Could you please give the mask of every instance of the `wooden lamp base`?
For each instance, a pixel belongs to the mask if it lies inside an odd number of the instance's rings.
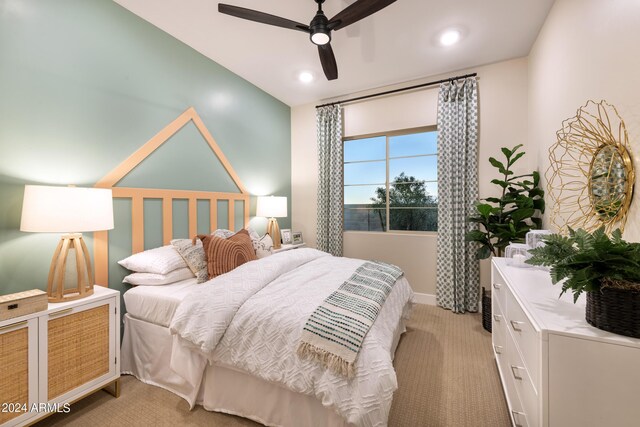
[[[81,233],[68,234],[63,235],[54,253],[51,264],[48,277],[48,286],[47,290],[49,302],[58,302],[69,301],[85,297],[93,294],[93,275],[89,253]],[[75,251],[75,264],[77,281],[65,280],[68,261],[73,262],[73,254]],[[64,284],[70,282],[76,286],[69,286]],[[72,256],[68,257],[71,251]]]
[[[278,224],[277,219],[272,217],[269,220],[267,227],[267,232],[271,237],[273,241],[273,249],[281,249],[281,238],[280,229]]]

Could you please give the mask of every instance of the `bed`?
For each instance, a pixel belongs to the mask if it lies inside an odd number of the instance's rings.
[[[297,249],[246,264],[220,280],[201,285],[195,285],[193,280],[162,287],[136,287],[125,293],[124,298],[128,312],[125,318],[125,331],[121,354],[123,373],[132,374],[144,382],[165,388],[181,396],[191,405],[200,404],[207,409],[234,414],[253,419],[266,425],[300,426],[305,425],[386,425],[392,395],[397,386],[392,360],[410,305],[411,291],[405,279],[401,278],[394,288],[368,335],[358,360],[358,375],[350,382],[308,360],[301,360],[295,353],[296,337],[303,326],[299,323],[336,287],[320,283],[337,283],[363,261],[319,255],[312,249]],[[293,259],[313,259],[281,275],[254,294],[240,307],[211,357],[211,363],[202,355],[180,346],[169,330],[170,319],[193,286],[226,286],[244,277],[253,276],[277,263],[288,263]],[[336,411],[339,406],[342,412],[340,417]],[[297,321],[285,321],[293,317]]]
[[[126,309],[121,356],[122,373],[134,375],[143,382],[164,388],[184,398],[192,408],[196,403],[208,410],[229,413],[252,419],[265,425],[292,426],[383,426],[387,424],[391,401],[397,382],[392,363],[393,357],[410,311],[413,293],[404,276],[397,280],[364,340],[356,362],[356,375],[350,379],[325,368],[314,361],[299,357],[296,350],[304,322],[319,305],[365,261],[331,256],[310,247],[282,252],[244,264],[228,273],[202,284],[189,279],[165,286],[137,286],[123,294]],[[162,240],[166,244],[171,240],[175,219],[171,211],[174,199],[189,200],[188,230],[194,236],[201,200],[210,201],[210,230],[217,228],[216,201],[228,200],[228,228],[235,229],[234,218],[235,201],[243,201],[243,227],[248,225],[249,209],[248,194],[193,109],[189,109],[131,157],[96,185],[113,189],[114,197],[131,199],[131,253],[144,251],[144,198],[161,198],[163,208]],[[178,190],[122,188],[115,184],[189,120],[194,122],[240,189],[239,194]],[[96,259],[96,282],[108,283],[108,234],[96,232],[94,251]],[[225,326],[214,333],[218,338],[208,351],[185,339],[185,330],[209,328],[212,324]]]

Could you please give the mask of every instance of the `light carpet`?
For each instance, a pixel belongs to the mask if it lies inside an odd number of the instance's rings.
[[[451,426],[498,427],[510,425],[506,404],[491,349],[491,334],[482,330],[480,314],[458,315],[434,306],[416,305],[406,332],[401,339],[395,358],[399,387],[394,396],[389,422],[390,427],[446,427]],[[36,424],[37,427],[52,426],[209,426],[231,427],[260,425],[248,420],[220,413],[209,412],[198,406],[191,412],[186,401],[163,389],[145,384],[130,376],[121,378],[121,396],[117,400],[102,390],[74,404],[69,414],[55,414]]]

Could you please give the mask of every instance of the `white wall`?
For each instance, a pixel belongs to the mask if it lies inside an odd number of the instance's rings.
[[[317,190],[318,168],[318,157],[316,137],[315,103],[291,108],[291,145],[292,201],[291,224],[293,230],[302,232],[305,243],[311,247],[316,247]]]
[[[640,0],[558,0],[553,7],[529,56],[529,146],[538,148],[539,170],[544,171],[549,167],[548,148],[556,142],[556,131],[560,129],[563,121],[574,116],[577,109],[589,100],[599,101],[603,99],[616,106],[627,126],[635,168],[640,167],[640,57],[639,53],[640,33]],[[640,200],[639,196],[640,173],[636,172],[636,196],[632,204],[625,232],[625,239],[640,242]]]
[[[444,76],[434,76],[405,84],[410,85],[474,71],[478,73],[479,82],[480,134],[480,160],[479,169],[481,198],[498,192],[490,182],[496,176],[495,169],[490,166],[487,160],[490,156],[501,156],[500,148],[504,146],[510,147],[527,141],[527,59],[517,59],[462,71]],[[435,294],[436,244],[437,238],[435,234],[416,234],[344,232],[344,256],[380,260],[398,264],[405,272],[414,290],[420,293]],[[317,160],[315,114],[315,104],[292,108],[292,228],[303,232],[306,241],[311,247],[316,245],[316,218]],[[344,128],[346,136],[432,125],[436,124],[437,106],[437,87],[415,92],[385,97],[346,106],[344,110]],[[535,149],[522,159],[517,171],[525,173],[534,169],[536,162]],[[482,286],[489,286],[489,270],[486,261],[482,266]]]

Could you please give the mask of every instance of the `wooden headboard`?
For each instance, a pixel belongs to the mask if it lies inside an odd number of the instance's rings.
[[[217,229],[218,201],[228,201],[228,229],[235,230],[235,201],[243,201],[243,227],[247,227],[249,220],[249,194],[230,164],[205,126],[195,109],[191,107],[153,137],[139,149],[99,181],[94,187],[112,189],[114,198],[131,199],[131,214],[132,244],[131,253],[144,251],[144,199],[162,200],[162,241],[166,246],[173,237],[173,200],[188,200],[188,224],[189,236],[195,236],[197,232],[197,216],[198,201],[209,201],[210,229]],[[116,184],[152,153],[181,129],[191,121],[193,123],[239,189],[240,193],[179,190],[143,188],[132,188],[116,187]],[[108,231],[94,232],[94,249],[95,283],[108,286]]]

